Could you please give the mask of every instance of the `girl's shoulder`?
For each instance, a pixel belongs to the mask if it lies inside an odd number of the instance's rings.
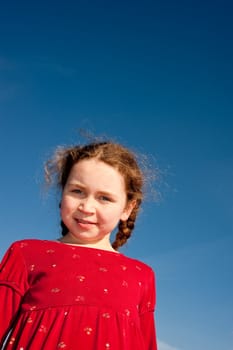
[[[4,255],[7,259],[16,260],[23,260],[26,265],[32,263],[32,261],[37,262],[46,261],[45,257],[49,255],[48,253],[55,252],[55,241],[50,240],[52,241],[41,239],[30,238],[28,239],[23,239],[12,242],[6,251]]]
[[[53,245],[53,241],[45,240],[41,239],[29,238],[30,239],[25,239],[17,240],[11,243],[8,249],[8,251],[18,251],[20,250],[22,252],[30,252],[31,255],[32,253],[33,252],[39,252],[44,249],[48,248],[52,243]]]
[[[126,256],[123,256],[128,265],[134,266],[135,269],[144,273],[154,274],[154,271],[152,267],[143,261],[138,259]]]
[[[29,239],[25,239],[17,240],[11,243],[10,247],[19,247],[21,248],[29,246],[39,246],[47,244],[48,241],[40,239],[31,238]]]

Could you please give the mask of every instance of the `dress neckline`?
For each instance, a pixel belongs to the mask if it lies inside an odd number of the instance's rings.
[[[56,240],[44,240],[45,242],[49,242],[54,243],[61,246],[64,246],[75,249],[86,249],[90,251],[102,253],[113,254],[117,256],[123,256],[125,255],[117,251],[113,251],[105,249],[98,248],[96,247],[92,247],[84,245],[80,245],[76,244],[68,243],[60,241],[58,239]]]

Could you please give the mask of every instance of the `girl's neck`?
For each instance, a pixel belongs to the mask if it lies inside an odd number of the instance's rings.
[[[60,242],[71,245],[87,247],[92,248],[100,249],[110,251],[117,253],[118,253],[112,246],[109,240],[107,239],[95,242],[87,243],[83,243],[76,240],[75,239],[69,232],[68,234],[67,234],[59,239],[57,240]]]

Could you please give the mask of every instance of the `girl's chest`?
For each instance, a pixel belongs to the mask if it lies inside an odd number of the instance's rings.
[[[27,308],[33,308],[66,305],[92,305],[94,306],[103,305],[107,307],[113,307],[119,310],[137,310],[140,303],[144,283],[143,278],[143,273],[137,264],[128,264],[120,259],[110,260],[100,256],[95,257],[90,260],[84,259],[76,253],[62,258],[55,255],[50,252],[42,262],[31,261],[28,267],[29,273],[29,281],[30,287],[24,299],[24,304]]]

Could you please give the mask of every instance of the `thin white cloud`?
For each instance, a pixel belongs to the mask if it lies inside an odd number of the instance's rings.
[[[179,350],[179,349],[172,346],[162,341],[158,340],[158,350]]]

